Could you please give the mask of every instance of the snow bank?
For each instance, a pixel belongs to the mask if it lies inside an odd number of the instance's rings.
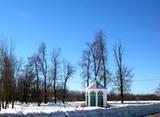
[[[153,105],[149,105],[133,106],[129,106],[117,108],[104,109],[94,110],[85,111],[73,112],[68,112],[67,114],[68,116],[66,117],[141,117],[152,114],[157,113],[159,113],[160,111],[160,104],[151,104]]]
[[[46,113],[31,113],[25,114],[21,113],[15,114],[1,114],[0,116],[7,117],[22,117],[20,116],[27,117],[142,117],[146,115],[154,114],[155,113],[159,113],[160,111],[160,103],[158,104],[152,104],[136,106],[129,106],[116,108],[104,109],[106,108],[101,109],[89,110],[78,110],[78,109],[75,111],[58,112]]]

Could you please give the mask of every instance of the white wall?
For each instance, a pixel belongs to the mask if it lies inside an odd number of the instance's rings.
[[[90,94],[93,90],[96,94],[96,106],[98,106],[98,92],[101,91],[103,92],[103,107],[106,107],[107,105],[107,89],[89,89],[85,91],[85,98],[86,100],[87,99],[86,96],[88,95],[88,104],[90,107]],[[86,104],[87,106],[87,101],[85,100]]]

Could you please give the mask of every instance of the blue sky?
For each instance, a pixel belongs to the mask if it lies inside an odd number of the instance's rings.
[[[156,88],[160,82],[160,73],[159,71],[160,65],[160,1],[158,0],[89,0],[0,0],[0,34],[6,36],[15,40],[16,46],[16,52],[18,56],[21,56],[25,59],[37,50],[38,46],[43,41],[47,44],[48,54],[54,48],[61,47],[62,55],[74,64],[77,72],[71,80],[69,85],[70,89],[78,90],[82,90],[81,79],[79,72],[78,62],[80,61],[83,49],[86,47],[85,43],[93,40],[96,31],[103,30],[106,36],[107,45],[109,58],[108,59],[108,66],[113,74],[115,65],[112,51],[115,44],[118,40],[122,40],[124,47],[124,61],[128,66],[133,68],[134,76],[132,86],[132,93],[152,93]]]

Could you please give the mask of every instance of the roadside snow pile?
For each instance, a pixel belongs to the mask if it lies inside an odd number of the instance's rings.
[[[125,104],[121,104],[118,102],[108,102],[114,107],[108,108],[110,109],[105,108],[91,107],[79,108],[78,109],[76,104],[74,105],[70,103],[66,104],[64,108],[64,105],[62,104],[51,104],[43,105],[39,107],[38,108],[36,104],[16,104],[15,107],[16,107],[15,109],[11,109],[3,110],[0,112],[0,116],[7,117],[22,117],[20,116],[27,117],[143,117],[143,116],[160,112],[160,103],[155,101],[153,102],[146,102],[148,103],[143,102],[139,103],[131,102],[125,102]]]
[[[160,111],[160,102],[159,104],[155,104],[139,105],[129,106],[118,108],[112,108],[107,110],[107,112],[105,112],[105,116],[109,115],[107,116],[111,117],[113,117],[111,116],[116,117],[144,117],[144,116],[156,113],[159,113]]]

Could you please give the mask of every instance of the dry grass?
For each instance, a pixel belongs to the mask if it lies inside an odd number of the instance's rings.
[[[157,114],[146,116],[147,117],[160,117],[160,113],[158,114]]]

